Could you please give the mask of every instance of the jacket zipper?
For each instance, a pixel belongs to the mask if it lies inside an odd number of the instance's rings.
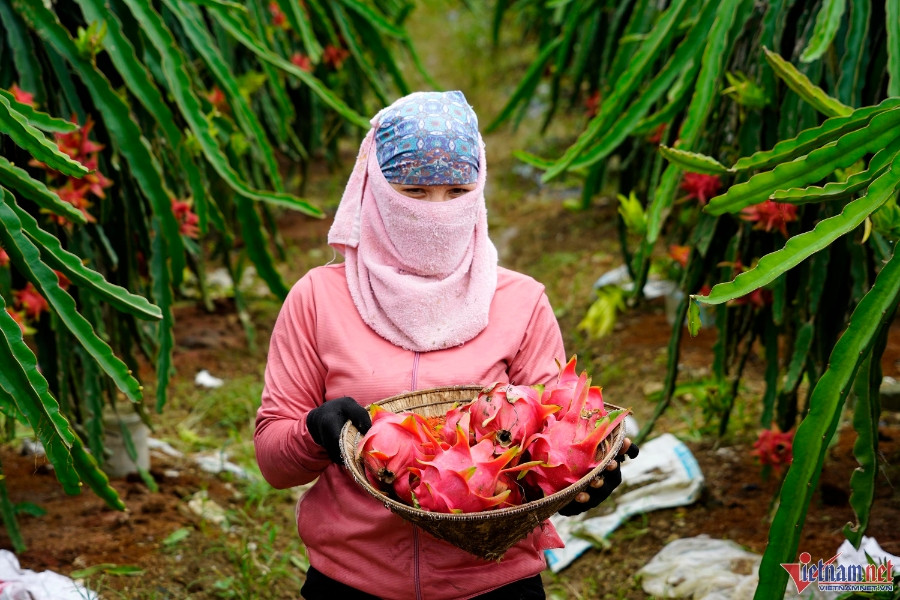
[[[414,524],[413,529],[413,539],[414,563],[413,561],[415,594],[416,600],[422,600],[420,573],[419,540],[419,529]],[[410,384],[410,390],[414,392],[417,388],[418,369],[420,356],[420,352],[414,352],[414,356]]]
[[[419,546],[419,528],[414,525],[413,528],[414,556],[414,574],[415,594],[416,600],[422,600],[422,595],[420,575]]]
[[[420,352],[414,352],[414,356],[411,376],[410,387],[410,391],[417,391],[417,383],[418,369],[420,357]]]

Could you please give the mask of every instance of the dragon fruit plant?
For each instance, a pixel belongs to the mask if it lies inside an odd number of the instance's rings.
[[[606,411],[600,387],[592,385],[587,373],[576,374],[576,356],[561,369],[556,382],[548,386],[495,383],[482,389],[472,402],[455,406],[439,417],[426,418],[413,412],[392,413],[375,404],[371,406],[372,427],[359,442],[357,449],[368,480],[377,489],[407,504],[427,511],[457,513],[482,511],[519,505],[559,491],[573,484],[600,464],[601,444],[626,417],[628,410]]]

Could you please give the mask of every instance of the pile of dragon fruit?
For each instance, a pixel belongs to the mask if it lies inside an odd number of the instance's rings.
[[[578,481],[601,462],[600,445],[627,416],[627,409],[606,411],[600,387],[590,385],[591,381],[585,372],[576,375],[574,356],[560,372],[557,381],[550,385],[516,385],[497,383],[483,388],[472,402],[454,405],[444,416],[427,418],[412,412],[393,413],[374,404],[370,409],[373,426],[359,441],[358,450],[369,482],[390,497],[422,510],[447,513],[468,513],[519,505],[559,491]]]

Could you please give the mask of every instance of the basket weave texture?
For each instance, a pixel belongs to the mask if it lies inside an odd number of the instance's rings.
[[[343,428],[341,442],[345,463],[356,482],[368,493],[383,503],[386,508],[432,535],[481,558],[492,560],[500,559],[509,548],[526,537],[537,527],[567,504],[597,476],[620,451],[625,435],[624,422],[620,423],[600,446],[602,457],[599,465],[575,483],[551,495],[517,506],[471,513],[440,513],[421,510],[393,499],[370,484],[366,476],[363,463],[357,451],[360,433],[349,421]],[[377,402],[381,407],[396,413],[408,411],[417,413],[427,418],[444,415],[455,403],[465,403],[474,399],[483,388],[478,386],[451,386],[424,390],[397,395]],[[620,408],[606,404],[608,411]]]

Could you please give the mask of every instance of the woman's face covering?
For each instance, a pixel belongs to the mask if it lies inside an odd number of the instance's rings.
[[[456,198],[461,196],[468,192],[473,191],[476,187],[476,183],[447,185],[417,185],[390,183],[393,189],[407,197],[421,200],[429,202],[442,202]]]

